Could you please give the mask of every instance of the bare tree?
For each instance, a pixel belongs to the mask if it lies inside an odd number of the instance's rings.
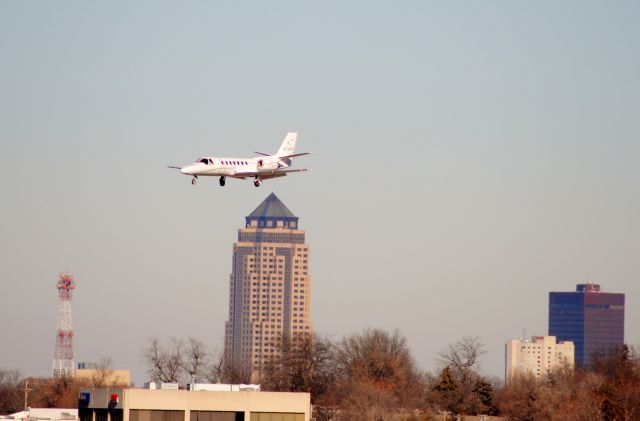
[[[21,406],[22,388],[23,380],[22,375],[19,370],[0,369],[0,414],[5,414],[17,412],[22,409]]]
[[[148,368],[148,373],[152,381],[175,383],[180,381],[181,371],[184,366],[184,345],[183,341],[175,338],[171,338],[169,348],[161,343],[158,338],[150,338],[149,344],[144,350],[144,358]]]
[[[189,379],[192,383],[196,382],[198,378],[205,377],[204,373],[210,359],[209,352],[203,342],[197,339],[190,337],[182,360],[182,367],[186,373]]]
[[[550,419],[561,421],[583,420],[588,421],[619,420],[631,421],[640,419],[640,363],[630,347],[623,346],[593,356],[593,366],[588,369],[579,369],[575,372],[565,367],[552,372],[547,376],[537,380],[532,374],[522,374],[516,377],[498,391],[497,399],[501,414],[513,420],[527,420]]]
[[[442,363],[456,373],[459,379],[462,383],[466,383],[475,376],[475,374],[479,368],[479,360],[482,355],[486,353],[484,345],[477,336],[467,336],[453,344],[449,344],[447,350],[439,352],[439,358]]]
[[[340,405],[343,412],[353,419],[364,419],[374,417],[386,417],[402,408],[419,409],[424,403],[422,394],[424,389],[422,379],[415,368],[415,364],[405,340],[397,330],[391,334],[381,329],[366,329],[362,333],[350,335],[342,340],[336,349],[336,366],[339,375],[335,392],[335,402]]]
[[[604,383],[598,388],[597,393],[603,400],[601,407],[604,416],[608,419],[633,420],[640,419],[640,360],[632,348],[626,345],[596,353],[593,357],[593,370],[604,378]]]
[[[222,382],[223,376],[223,366],[224,362],[223,353],[218,353],[216,354],[211,354],[209,360],[204,369],[204,377],[207,382],[212,383],[218,383]]]
[[[276,356],[266,363],[261,382],[266,389],[276,391],[307,392],[311,394],[312,403],[316,404],[321,401],[335,381],[336,375],[333,344],[326,338],[321,338],[314,335],[303,335],[297,338],[283,337],[277,341],[278,347]]]
[[[493,406],[493,388],[490,382],[478,375],[480,357],[485,353],[484,346],[477,336],[467,336],[456,342],[448,345],[447,349],[438,354],[440,362],[444,366],[440,381],[433,389],[437,397],[444,409],[461,414],[469,414],[473,415],[482,412],[491,410]]]
[[[221,367],[221,378],[224,383],[238,384],[247,383],[251,383],[252,379],[252,369],[251,365],[235,359],[231,356],[224,354],[220,365]]]
[[[545,419],[550,419],[543,405],[541,388],[539,383],[532,374],[527,373],[514,376],[506,386],[498,392],[498,403],[501,415],[506,416],[509,420],[520,421],[532,421]]]
[[[113,385],[119,380],[114,377],[113,362],[111,358],[107,357],[102,357],[96,366],[92,376],[89,380],[89,386],[96,388],[102,388]]]

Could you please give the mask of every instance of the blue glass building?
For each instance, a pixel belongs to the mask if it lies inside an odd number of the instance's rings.
[[[625,295],[621,293],[607,293],[601,292],[599,284],[586,283],[588,284],[578,284],[575,292],[549,292],[549,336],[556,336],[559,341],[573,341],[575,346],[575,362],[577,367],[588,367],[595,352],[603,351],[624,344],[624,311]]]

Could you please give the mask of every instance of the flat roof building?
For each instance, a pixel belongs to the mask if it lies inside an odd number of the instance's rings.
[[[507,342],[505,352],[505,379],[507,382],[517,375],[529,374],[539,379],[544,377],[554,370],[565,367],[573,369],[574,365],[574,344],[569,341],[556,342],[556,338],[552,336],[533,336],[531,342],[521,339],[515,339]]]
[[[609,293],[601,292],[600,285],[592,283],[577,284],[576,292],[549,292],[549,335],[555,336],[561,341],[573,341],[575,346],[575,364],[581,368],[590,365],[594,353],[601,351],[606,351],[624,344],[624,321],[625,295],[621,293]]]
[[[26,410],[16,413],[8,415],[0,415],[0,420],[29,421],[78,421],[78,409],[74,408],[27,408]]]
[[[121,386],[129,386],[131,383],[131,379],[130,370],[98,369],[100,368],[77,368],[75,371],[75,378],[80,381],[89,382],[89,384],[85,383],[85,386],[102,386],[106,387]]]
[[[79,421],[310,421],[310,394],[304,393],[237,391],[222,392],[216,391],[159,390],[138,389],[84,389],[80,391],[79,408]]]

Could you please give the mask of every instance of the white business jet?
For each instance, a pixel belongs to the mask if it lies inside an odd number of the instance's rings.
[[[254,152],[262,156],[251,158],[227,158],[205,157],[200,158],[194,163],[183,167],[169,166],[169,168],[179,169],[181,173],[193,177],[191,182],[195,186],[198,176],[219,176],[219,185],[224,186],[227,177],[241,179],[254,178],[254,186],[259,187],[263,180],[273,178],[286,176],[288,173],[308,171],[308,169],[291,169],[292,158],[309,154],[309,152],[295,154],[294,151],[298,134],[294,132],[288,132],[277,153],[272,155],[260,152]]]

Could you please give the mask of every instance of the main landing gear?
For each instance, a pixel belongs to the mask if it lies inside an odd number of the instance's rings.
[[[254,181],[254,185],[255,187],[259,187],[261,185],[262,181],[260,178],[256,177]]]
[[[220,186],[224,186],[226,181],[226,180],[225,176],[221,176],[219,180],[219,182]]]
[[[191,182],[192,185],[195,185],[197,180],[197,176],[193,176],[193,178]]]

